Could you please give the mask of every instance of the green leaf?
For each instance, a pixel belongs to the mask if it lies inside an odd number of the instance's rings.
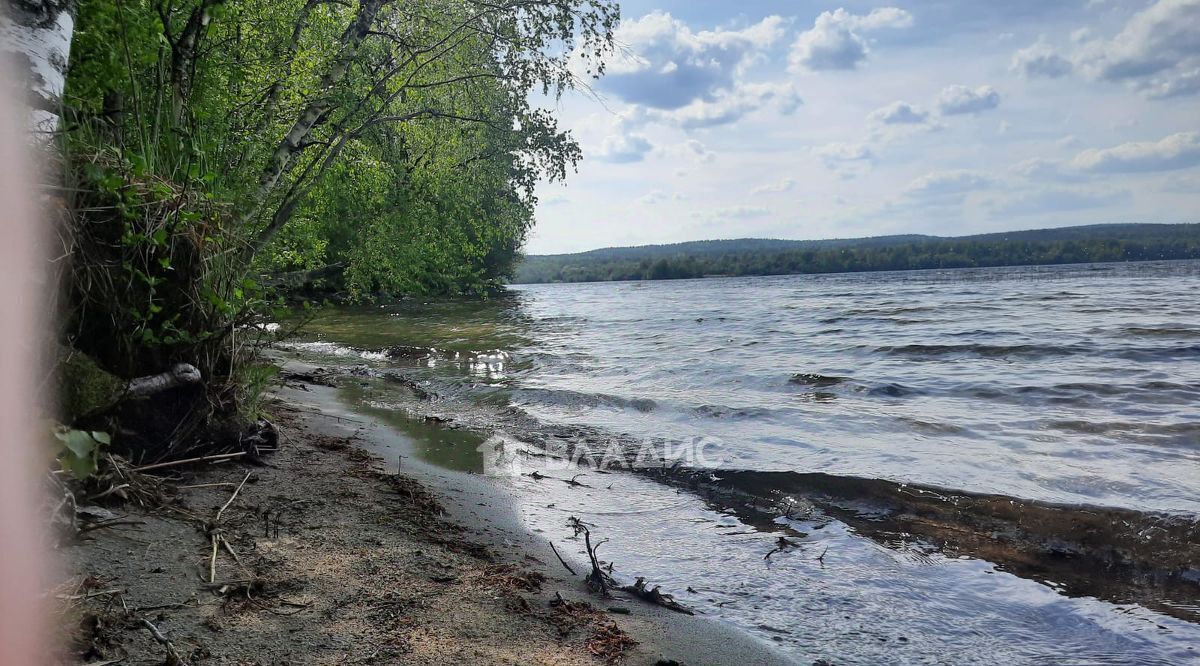
[[[66,434],[64,441],[67,450],[72,454],[79,457],[89,456],[96,450],[97,443],[88,431],[76,430],[69,430]]]
[[[64,455],[60,460],[60,464],[64,470],[70,473],[78,479],[85,479],[92,475],[97,469],[96,459],[92,456],[80,457],[72,455]]]

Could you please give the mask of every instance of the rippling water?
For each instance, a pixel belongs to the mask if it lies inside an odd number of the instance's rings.
[[[704,437],[720,442],[724,469],[797,474],[738,478],[786,479],[762,494],[798,491],[809,473],[1007,496],[1011,506],[1078,505],[1133,510],[1098,522],[1125,523],[1130,536],[1116,550],[1161,547],[1189,558],[1192,530],[1170,544],[1133,512],[1165,514],[1186,526],[1200,514],[1200,262],[529,286],[488,304],[442,303],[323,312],[313,326],[320,338],[295,348],[332,364],[364,364],[420,384],[444,405],[470,405],[490,429],[505,437],[528,440],[609,433],[631,439]],[[585,515],[612,540],[607,554],[632,573],[649,576],[686,600],[789,648],[800,658],[827,658],[839,663],[1179,663],[1194,658],[1200,606],[1192,596],[1143,590],[1146,572],[1108,573],[1051,562],[1029,563],[982,540],[948,538],[960,516],[924,514],[920,524],[864,515],[853,494],[871,486],[848,484],[831,502],[799,516],[759,517],[708,491],[683,492],[640,475],[591,475],[593,489],[579,489],[518,477],[509,480],[531,524],[556,538],[567,515]],[[404,409],[404,398],[381,382],[348,397],[383,411]],[[1046,533],[1080,522],[1062,511],[1014,519],[1046,523]],[[1163,565],[1186,582],[1200,583],[1200,562],[1175,559]],[[779,533],[789,533],[803,547],[763,560]],[[896,484],[886,500],[893,508],[906,486]],[[471,469],[479,462],[459,455],[454,465]],[[1103,582],[1124,575],[1130,580],[1114,589]],[[905,513],[926,511],[900,502]]]
[[[741,466],[758,469],[789,469],[886,478],[1050,500],[1200,513],[1200,276],[1194,263],[1157,266],[1108,265],[1085,268],[1007,269],[524,287],[522,303],[531,324],[532,345],[519,351],[536,360],[515,391],[515,401],[542,417],[601,425],[642,435],[714,436],[734,448]]]

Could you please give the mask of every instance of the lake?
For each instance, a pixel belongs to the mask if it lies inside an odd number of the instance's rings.
[[[643,576],[698,610],[742,626],[808,662],[821,658],[837,663],[1182,663],[1200,658],[1200,527],[1200,262],[1153,263],[526,286],[487,302],[450,301],[320,310],[292,350],[303,358],[361,376],[343,386],[343,398],[424,440],[428,459],[457,469],[492,474],[511,491],[530,527],[578,552],[565,518],[579,515],[609,542],[603,548],[619,576]],[[412,419],[433,410],[458,423],[455,430],[431,428]],[[490,447],[515,451],[507,466],[486,455]],[[683,447],[706,455],[674,462],[668,454]],[[575,460],[555,461],[537,453],[549,449]],[[594,467],[611,458],[622,461],[605,471]],[[583,486],[560,483],[580,473]]]

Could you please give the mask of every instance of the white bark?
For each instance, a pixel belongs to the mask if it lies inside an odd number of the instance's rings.
[[[29,112],[28,127],[36,142],[45,143],[58,130],[61,112],[61,98],[64,90],[75,19],[75,5],[73,0],[7,0],[0,16],[0,56],[6,59],[19,90],[7,92],[10,99],[26,99]]]
[[[359,47],[368,34],[382,6],[392,0],[362,0],[355,17],[341,37],[341,47],[330,67],[321,78],[315,96],[302,110],[290,129],[279,143],[261,174],[258,191],[251,205],[239,219],[240,226],[248,226],[259,214],[296,155],[303,150],[305,142],[319,122],[332,107],[331,101],[325,97],[344,77],[356,55]],[[274,222],[259,236],[269,238],[275,228]],[[250,247],[250,258],[261,245],[261,241]]]

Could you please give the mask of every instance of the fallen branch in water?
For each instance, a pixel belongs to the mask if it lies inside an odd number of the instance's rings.
[[[597,548],[607,541],[603,539],[594,546],[590,539],[590,531],[586,524],[578,518],[572,517],[568,519],[569,526],[573,529],[576,537],[583,534],[585,542],[585,546],[591,565],[591,571],[585,578],[588,588],[606,598],[610,596],[609,587],[615,587],[615,583],[603,569],[597,555]]]
[[[660,586],[648,588],[643,577],[638,577],[633,585],[619,586],[611,576],[613,566],[611,562],[603,566],[597,555],[597,549],[608,540],[602,540],[593,545],[590,539],[590,531],[587,525],[577,517],[570,517],[567,522],[574,531],[576,536],[583,535],[592,570],[585,579],[590,590],[606,598],[611,596],[609,589],[619,589],[650,603],[661,606],[677,612],[689,615],[696,614],[693,610],[675,601],[671,595],[662,593]]]
[[[638,577],[634,585],[622,586],[620,589],[649,602],[686,615],[695,615],[693,610],[675,601],[672,595],[660,592],[660,586],[648,588],[643,577]]]
[[[563,480],[568,486],[577,487],[575,486],[588,488],[592,487],[577,481],[578,478],[586,474],[578,474],[567,480]]]
[[[769,552],[764,556],[764,560],[769,560],[772,555],[779,552],[782,552],[790,548],[798,547],[801,545],[795,542],[789,541],[786,537],[780,536],[776,543],[776,547]]]

